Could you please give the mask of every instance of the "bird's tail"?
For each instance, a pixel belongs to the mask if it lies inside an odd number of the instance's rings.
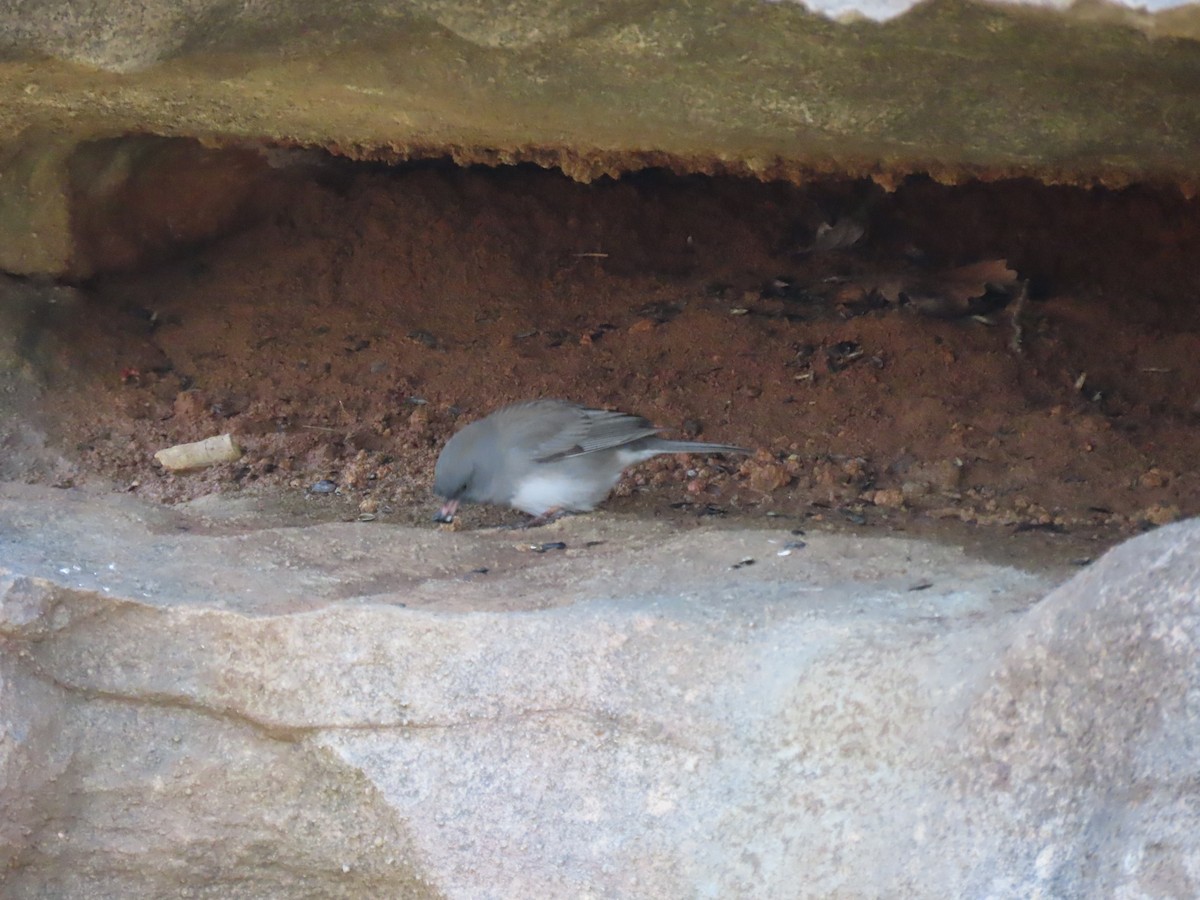
[[[726,454],[751,455],[754,451],[749,449],[732,445],[716,443],[674,440],[666,440],[659,438],[654,445],[657,452],[662,453]]]

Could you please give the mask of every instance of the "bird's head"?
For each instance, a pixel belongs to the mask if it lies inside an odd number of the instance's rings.
[[[459,432],[450,439],[440,454],[435,467],[433,492],[446,501],[434,516],[434,521],[447,523],[452,522],[462,499],[468,492],[475,474],[475,466],[469,451],[468,441],[463,440],[464,432]]]

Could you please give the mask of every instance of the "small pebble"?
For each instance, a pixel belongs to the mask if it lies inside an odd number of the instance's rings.
[[[750,566],[755,564],[756,560],[751,557],[745,557],[738,562],[730,566],[731,569],[738,569]]]
[[[561,550],[567,549],[567,543],[560,541],[546,542],[539,545],[531,545],[530,550],[537,553],[543,553],[548,551]]]
[[[427,330],[421,329],[410,331],[407,335],[409,339],[430,349],[441,349],[441,343],[437,337]]]
[[[309,488],[310,492],[318,494],[334,493],[337,489],[337,483],[327,479],[323,479],[312,484]]]
[[[1148,523],[1158,526],[1169,524],[1182,518],[1182,514],[1178,506],[1171,504],[1158,503],[1142,511],[1141,516]]]

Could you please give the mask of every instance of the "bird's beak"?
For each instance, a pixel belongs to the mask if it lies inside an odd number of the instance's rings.
[[[459,500],[455,499],[451,499],[446,502],[433,517],[433,522],[446,523],[452,523],[459,505]]]

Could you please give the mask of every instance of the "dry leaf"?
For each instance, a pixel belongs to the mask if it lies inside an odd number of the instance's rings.
[[[910,276],[894,273],[884,273],[858,277],[848,280],[840,286],[836,302],[843,303],[861,302],[873,297],[878,297],[892,304],[898,303],[907,284],[912,280]]]
[[[628,333],[647,333],[652,332],[656,328],[658,324],[654,319],[648,318],[641,318],[634,322],[628,329]]]
[[[857,244],[865,234],[865,226],[853,218],[843,217],[832,223],[822,222],[817,226],[812,243],[807,247],[798,249],[797,253],[820,253],[847,249]]]
[[[916,312],[934,317],[953,318],[987,314],[1007,305],[1018,282],[1017,272],[1008,267],[1005,259],[983,261],[923,277],[906,286],[902,292],[904,301]]]

